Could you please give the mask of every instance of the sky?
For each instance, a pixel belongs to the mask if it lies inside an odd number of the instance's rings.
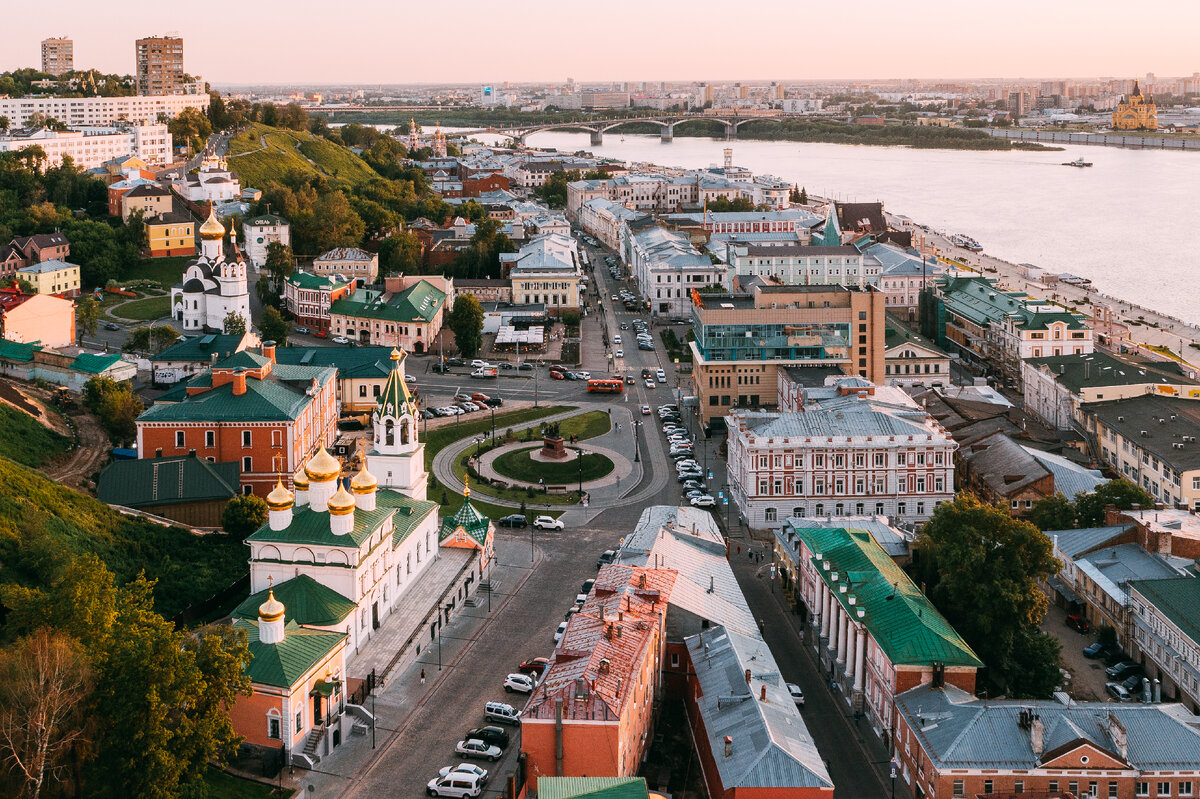
[[[975,0],[809,0],[761,0],[752,3],[711,0],[609,0],[605,4],[572,0],[512,0],[506,3],[465,0],[444,4],[406,0],[363,0],[343,4],[326,0],[231,4],[76,0],[4,1],[0,15],[8,32],[0,58],[0,70],[39,65],[41,38],[66,35],[74,40],[76,66],[124,74],[133,72],[134,38],[176,32],[184,37],[185,69],[215,84],[282,83],[319,84],[474,83],[592,81],[804,80],[890,78],[992,78],[1181,76],[1200,71],[1200,0],[1008,0],[985,3]]]

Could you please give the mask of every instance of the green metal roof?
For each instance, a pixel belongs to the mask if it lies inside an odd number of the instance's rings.
[[[259,641],[259,621],[241,619],[234,622],[235,628],[243,629],[247,634],[251,659],[244,669],[251,682],[283,688],[292,688],[315,666],[331,652],[346,638],[346,634],[302,628],[293,621],[286,623],[284,640],[277,644],[264,644]]]
[[[468,496],[455,514],[444,520],[439,536],[439,541],[444,540],[454,533],[461,526],[465,533],[478,543],[481,547],[485,545],[490,524],[490,520],[475,509]]]
[[[403,375],[403,366],[404,354],[399,352],[400,358],[390,362],[392,366],[386,383],[377,403],[378,409],[381,416],[399,416],[412,402],[412,397]],[[410,409],[411,412],[415,413],[415,409]]]
[[[276,349],[276,365],[319,366],[337,366],[340,379],[351,378],[382,378],[390,374],[392,366],[390,359],[391,347],[374,346],[354,347],[297,347],[291,345]]]
[[[1138,591],[1186,635],[1194,642],[1200,642],[1200,579],[1189,577],[1131,581],[1127,586]]]
[[[305,505],[293,509],[292,521],[285,529],[278,531],[271,530],[269,522],[247,537],[247,541],[350,547],[357,547],[370,537],[385,521],[393,513],[393,509],[378,507],[372,511],[358,509],[354,510],[354,527],[346,536],[335,535],[330,528],[331,515],[326,511],[316,511]]]
[[[245,350],[241,350],[219,361],[217,367],[221,369],[233,369],[240,368],[257,370],[270,363],[270,359],[260,354]]]
[[[184,386],[177,386],[139,417],[139,421],[154,422],[230,422],[253,421],[288,421],[297,419],[312,398],[306,393],[312,379],[316,378],[320,385],[325,385],[337,375],[333,367],[308,367],[276,365],[266,380],[247,375],[245,394],[234,396],[232,384],[227,384],[193,395],[187,395]],[[222,368],[242,366],[257,368],[260,357],[248,352],[241,352],[217,365]],[[211,386],[213,376],[207,371],[188,381],[186,387]]]
[[[100,374],[122,360],[120,354],[111,354],[105,355],[89,353],[79,353],[69,368],[78,371],[95,374]]]
[[[185,339],[150,357],[151,362],[200,362],[211,363],[214,352],[222,360],[229,357],[243,348],[244,335],[224,334],[208,334]]]
[[[114,461],[101,472],[97,489],[97,497],[105,503],[135,508],[150,507],[158,505],[215,500],[227,500],[240,493],[240,466],[237,462],[216,463],[194,456],[165,457]]]
[[[337,300],[330,306],[330,313],[343,316],[401,322],[430,322],[434,318],[446,299],[446,294],[427,281],[422,280],[405,290],[389,297],[377,290],[363,289],[354,292],[350,297]]]
[[[794,528],[811,552],[821,555],[821,560],[813,559],[813,566],[847,613],[864,624],[894,665],[909,665],[984,666],[982,662],[948,622],[866,530],[838,528]],[[866,611],[862,618],[857,615],[859,609]],[[849,597],[855,597],[855,604],[850,604]]]
[[[305,574],[301,574],[284,582],[273,584],[274,597],[284,605],[286,620],[305,626],[330,627],[340,623],[357,608],[354,602]],[[232,616],[236,619],[257,619],[260,606],[267,601],[268,593],[271,589],[266,589],[250,596],[233,611]]]
[[[0,339],[0,359],[5,360],[27,362],[32,361],[34,353],[43,349],[40,345],[32,343],[21,343],[5,339]]]
[[[346,285],[350,281],[342,282],[337,282],[326,277],[304,272],[297,271],[288,276],[286,280],[289,284],[302,289],[330,289]]]
[[[431,514],[436,512],[440,505],[430,501],[413,499],[393,490],[387,489],[379,489],[376,494],[377,507],[383,507],[395,509],[393,539],[393,546],[397,546],[402,542]]]
[[[542,777],[538,778],[538,799],[647,799],[649,792],[645,778],[641,777]]]

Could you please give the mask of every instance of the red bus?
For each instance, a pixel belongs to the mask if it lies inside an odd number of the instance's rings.
[[[587,391],[590,393],[622,393],[624,389],[624,383],[622,379],[617,378],[611,379],[589,379],[587,385]]]

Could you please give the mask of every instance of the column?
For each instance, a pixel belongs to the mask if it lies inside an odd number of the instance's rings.
[[[857,662],[853,655],[855,650],[860,633],[858,626],[850,621],[848,630],[849,636],[847,650],[848,656],[845,669],[846,677],[849,681],[855,677],[855,668]]]
[[[825,583],[822,580],[819,584],[820,590],[820,597],[819,604],[821,608],[820,618],[821,626],[821,637],[828,639],[831,633],[830,626],[830,603],[831,595]]]
[[[845,665],[847,658],[847,649],[849,629],[849,615],[843,610],[839,603],[840,629],[838,640],[838,653],[837,660],[839,664]]]
[[[828,642],[829,649],[833,652],[835,659],[837,650],[838,642],[841,630],[840,625],[840,609],[838,604],[831,594],[830,615],[830,632]]]
[[[862,693],[864,686],[865,659],[866,641],[867,634],[864,626],[859,626],[856,638],[854,684],[854,692]]]

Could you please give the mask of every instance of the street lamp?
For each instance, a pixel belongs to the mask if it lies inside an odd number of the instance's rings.
[[[635,455],[634,462],[636,463],[640,462],[640,428],[643,423],[639,420],[634,420],[635,444]]]

